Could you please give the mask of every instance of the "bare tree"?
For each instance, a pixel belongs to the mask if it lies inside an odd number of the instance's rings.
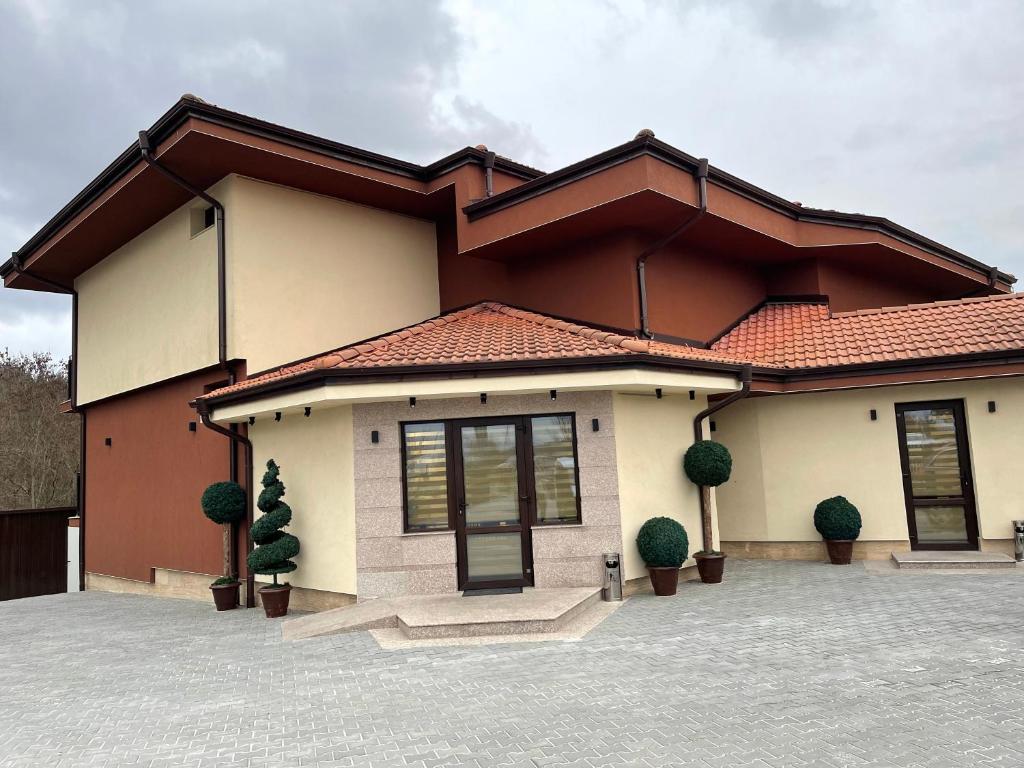
[[[78,416],[60,412],[60,404],[68,398],[67,364],[54,360],[49,353],[11,355],[6,349],[0,351],[0,509],[44,508],[75,505],[75,475],[79,465]]]

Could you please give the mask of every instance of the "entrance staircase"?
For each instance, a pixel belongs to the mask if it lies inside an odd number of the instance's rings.
[[[930,551],[919,550],[907,552],[893,552],[891,558],[901,570],[908,569],[991,569],[1016,568],[1016,561],[1008,555],[994,552],[964,551]]]

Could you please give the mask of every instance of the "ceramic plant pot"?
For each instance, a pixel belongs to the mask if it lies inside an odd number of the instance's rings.
[[[277,618],[287,615],[290,597],[291,585],[287,585],[271,586],[262,587],[259,591],[261,601],[267,618]]]
[[[232,583],[234,584],[214,585],[210,586],[217,611],[231,610],[237,607],[239,599],[239,582]]]
[[[829,558],[832,564],[841,565],[851,564],[853,546],[854,540],[826,540],[826,545]]]
[[[706,584],[716,584],[721,583],[723,576],[726,555],[721,553],[713,554],[695,554],[694,558],[696,561],[699,575],[702,582]]]
[[[679,572],[679,568],[669,567],[654,567],[648,566],[650,578],[656,596],[668,596],[675,595],[677,591]]]

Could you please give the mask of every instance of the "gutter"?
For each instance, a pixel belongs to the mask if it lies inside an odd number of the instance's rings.
[[[696,415],[693,422],[694,442],[700,442],[703,438],[703,420],[731,404],[746,397],[750,392],[752,376],[752,368],[751,364],[745,364],[740,372],[741,389],[718,401]],[[702,487],[700,495],[700,515],[702,524],[703,546],[703,551],[710,552],[714,549],[710,513],[710,491]]]
[[[227,361],[226,236],[225,210],[221,202],[205,191],[198,188],[157,160],[153,154],[154,145],[147,131],[143,130],[139,132],[138,147],[143,161],[166,177],[173,183],[214,208],[217,243],[218,348],[218,367],[228,373],[228,386],[237,382],[234,368]],[[201,414],[204,426],[230,439],[229,468],[230,481],[237,483],[239,478],[236,444],[240,443],[246,446],[246,481],[248,501],[251,502],[254,480],[252,473],[251,446],[247,438],[240,436],[234,427],[227,429],[214,424]],[[246,607],[254,607],[253,577],[248,573],[246,581]],[[250,529],[252,522],[251,503],[247,504],[247,521]],[[248,551],[252,551],[251,530],[247,530]],[[232,550],[235,546],[236,536],[232,535]],[[231,557],[232,561],[237,565],[237,557]]]
[[[640,316],[640,335],[645,338],[653,338],[653,334],[650,328],[645,266],[648,258],[674,241],[706,215],[708,206],[707,184],[709,165],[707,159],[699,159],[694,175],[698,183],[698,197],[699,203],[698,210],[667,234],[647,247],[637,258],[636,263],[639,296]]]
[[[209,404],[201,399],[191,404],[196,410],[204,426],[209,429],[228,438],[232,443],[232,454],[237,444],[244,448],[244,469],[247,480],[246,495],[246,526],[247,552],[252,552],[254,547],[251,531],[254,517],[253,508],[253,448],[250,440],[232,429],[228,429],[211,421]],[[254,574],[246,568],[246,608],[255,608],[255,591]],[[232,547],[236,537],[232,536]],[[238,568],[239,563],[235,561],[235,567]]]
[[[86,414],[78,409],[77,397],[78,389],[78,313],[79,297],[76,289],[53,281],[25,269],[19,253],[14,251],[9,262],[12,271],[18,275],[32,279],[45,285],[58,292],[72,296],[72,322],[71,359],[68,372],[70,386],[69,397],[71,404],[71,412],[80,414],[79,447],[79,481],[77,485],[77,511],[79,519],[79,591],[85,591],[85,538],[86,534],[85,503],[86,423]]]

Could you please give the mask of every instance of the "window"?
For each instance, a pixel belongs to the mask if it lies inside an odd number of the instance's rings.
[[[574,418],[570,415],[532,417],[531,422],[533,465],[536,505],[536,523],[541,524],[576,523],[580,521],[579,496],[575,450]]]
[[[427,423],[412,423],[403,425],[403,438],[406,527],[409,531],[442,530],[449,528],[449,515],[445,424],[441,422]]]

